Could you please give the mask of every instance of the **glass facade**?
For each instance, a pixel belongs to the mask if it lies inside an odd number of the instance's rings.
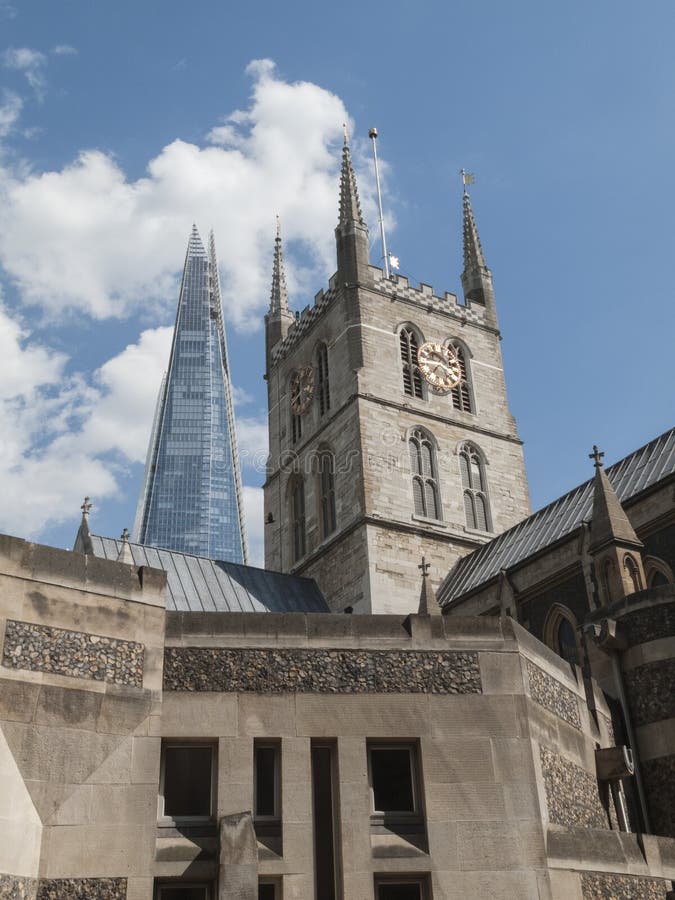
[[[237,563],[246,562],[246,545],[241,486],[226,343],[214,242],[211,234],[207,253],[196,228],[192,228],[184,269],[169,365],[160,393],[147,460],[144,486],[139,503],[135,532],[139,543]]]

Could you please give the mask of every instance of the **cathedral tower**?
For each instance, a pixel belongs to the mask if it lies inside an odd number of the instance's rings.
[[[247,553],[242,503],[242,495],[227,351],[214,240],[212,233],[206,250],[194,225],[186,255],[168,371],[161,387],[148,453],[144,484],[139,503],[135,529],[136,540],[141,543],[231,562],[245,562]]]
[[[434,584],[456,559],[528,515],[530,507],[521,444],[507,401],[491,273],[486,264],[469,198],[465,192],[463,214],[464,245],[463,300],[448,292],[439,297],[426,283],[415,288],[402,276],[385,277],[381,269],[369,264],[368,230],[363,220],[349,146],[345,140],[341,170],[339,221],[336,231],[338,273],[293,322],[280,329],[275,325],[277,288],[273,284],[271,309],[266,320],[270,453],[265,487],[266,567],[315,577],[334,611],[401,613],[418,609],[420,557],[427,559]],[[283,282],[280,241],[277,237],[273,283]]]

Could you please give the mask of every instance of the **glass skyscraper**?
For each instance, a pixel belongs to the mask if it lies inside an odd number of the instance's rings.
[[[242,563],[248,560],[242,500],[242,493],[225,333],[214,239],[211,233],[207,252],[195,226],[193,226],[184,267],[169,366],[161,387],[147,458],[145,476],[134,529],[136,540],[141,543],[216,559]]]

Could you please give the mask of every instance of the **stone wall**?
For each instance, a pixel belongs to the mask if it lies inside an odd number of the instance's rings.
[[[581,729],[578,701],[576,695],[529,660],[527,666],[531,698],[552,713],[576,728]]]
[[[625,672],[623,677],[635,727],[675,717],[675,662],[674,658],[647,663]]]
[[[675,603],[668,603],[639,609],[627,613],[621,617],[621,624],[627,639],[629,647],[655,640],[675,635]]]
[[[40,881],[37,892],[37,900],[125,900],[127,892],[127,880],[123,878],[68,878],[66,879],[45,879]]]
[[[2,665],[8,668],[38,671],[137,687],[142,687],[144,646],[136,642],[23,622],[8,620],[6,625]]]
[[[405,693],[468,694],[482,692],[477,652],[390,651],[330,649],[302,650],[242,649],[189,647],[185,648],[168,647],[165,652],[164,679],[165,689],[171,691],[210,691],[281,693],[289,692],[343,694],[382,693]]]
[[[570,827],[579,827],[607,829],[609,827],[606,813],[601,804],[598,789],[597,779],[585,770],[549,749],[540,746],[540,756],[546,794],[549,820],[552,824]]]
[[[675,836],[675,755],[669,755],[642,761],[642,776],[650,803],[650,822],[654,834]]]
[[[630,875],[622,875],[594,872],[581,874],[582,891],[584,900],[665,900],[668,889],[667,882],[660,879],[649,878]]]
[[[37,888],[37,880],[33,878],[10,875],[4,874],[0,874],[0,900],[34,900]]]

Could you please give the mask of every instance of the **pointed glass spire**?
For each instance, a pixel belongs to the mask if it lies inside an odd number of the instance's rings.
[[[471,205],[470,198],[465,185],[463,197],[463,236],[464,272],[466,273],[484,270],[488,268],[486,263]]]
[[[357,224],[361,226],[366,226],[362,216],[356,180],[352,162],[347,134],[346,133],[343,147],[340,187],[339,225],[343,226],[351,224]]]
[[[139,543],[237,563],[245,562],[247,555],[239,465],[227,351],[214,238],[212,232],[206,249],[194,225],[188,243],[169,365],[160,393],[147,460],[145,482],[140,499],[135,531]]]
[[[273,267],[271,294],[269,313],[272,315],[282,312],[290,312],[288,304],[288,295],[286,283],[283,255],[280,220],[278,215],[276,221],[276,232]]]

